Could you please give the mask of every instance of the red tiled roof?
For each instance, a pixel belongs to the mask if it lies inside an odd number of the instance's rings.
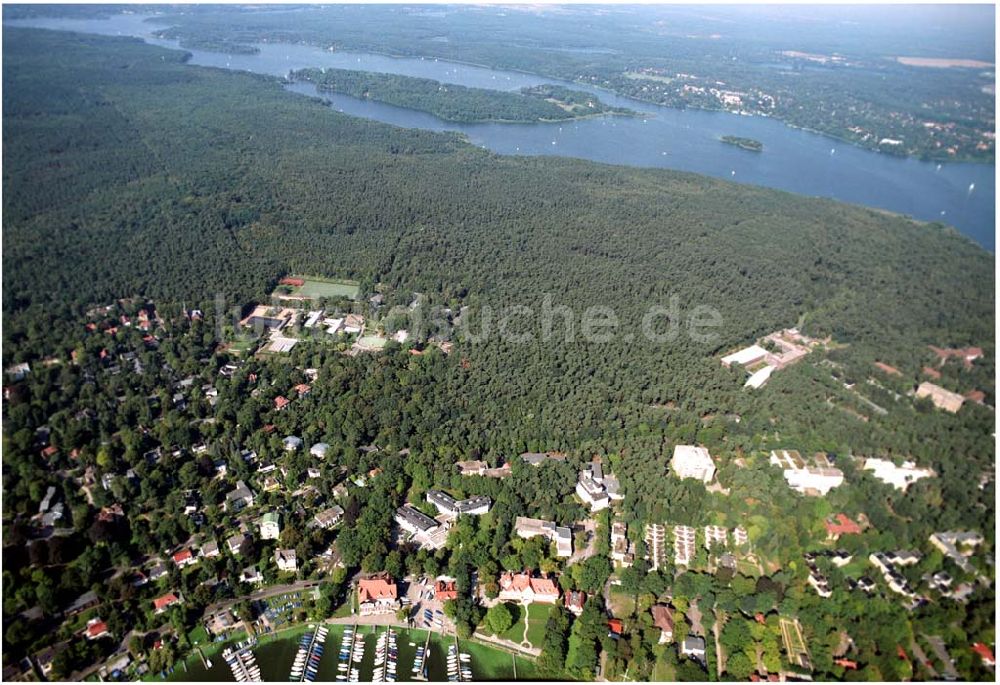
[[[287,277],[280,279],[279,284],[283,285],[300,286],[300,287],[304,285],[304,279],[296,278]]]
[[[965,394],[965,398],[976,403],[981,404],[984,402],[986,396],[984,392],[980,390],[972,390]]]
[[[160,597],[153,600],[154,608],[159,610],[179,601],[177,597],[173,592]]]
[[[190,549],[186,549],[176,553],[172,555],[173,560],[177,565],[189,559],[193,558],[193,554]]]
[[[843,513],[839,513],[834,517],[837,521],[833,522],[828,519],[825,523],[827,532],[831,535],[860,534],[862,531],[861,527]]]
[[[925,365],[922,369],[923,373],[935,379],[940,379],[942,374],[938,371]]]
[[[396,599],[397,595],[397,586],[390,578],[378,578],[363,579],[359,580],[358,590],[360,602],[373,601],[381,599]]]
[[[102,621],[97,621],[97,622],[89,624],[86,629],[87,636],[91,638],[95,638],[107,632],[107,624]]]
[[[565,608],[582,610],[587,598],[586,594],[583,591],[568,591],[565,596],[564,601]]]
[[[296,390],[299,395],[303,395],[308,394],[311,390],[311,385],[303,383],[294,386],[294,390]]]
[[[874,365],[881,370],[888,374],[897,375],[901,376],[902,374],[899,370],[892,366],[881,362],[875,362]]]
[[[458,594],[457,592],[456,581],[436,581],[434,589],[435,595],[435,599],[441,601],[452,599],[457,599]]]
[[[54,456],[58,453],[58,449],[53,445],[49,445],[49,446],[43,449],[41,453],[44,457],[48,458]]]
[[[995,657],[993,652],[989,647],[989,646],[983,643],[975,643],[972,647],[972,651],[979,655],[984,662],[991,664],[995,663]]]
[[[274,399],[274,404],[276,409],[280,410],[284,408],[290,404],[290,400],[289,400],[283,396],[279,396]]]
[[[841,658],[834,660],[835,664],[843,667],[849,670],[857,670],[857,664],[855,661]]]
[[[608,620],[607,624],[610,631],[616,634],[621,635],[623,631],[622,620],[615,618]]]

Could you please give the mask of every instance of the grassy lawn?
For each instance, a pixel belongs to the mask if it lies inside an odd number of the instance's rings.
[[[509,603],[507,605],[514,620],[511,628],[504,632],[498,637],[520,644],[523,638],[524,628],[524,617],[525,607]]]
[[[311,298],[336,298],[341,297],[354,300],[358,297],[360,289],[357,282],[344,279],[332,279],[316,277],[294,276],[294,278],[301,278],[305,281],[303,286],[293,288],[293,294]]]
[[[610,604],[609,609],[614,617],[624,618],[632,615],[635,610],[635,600],[633,596],[622,593],[612,588],[610,595]]]
[[[529,641],[535,648],[541,648],[545,635],[545,629],[549,613],[551,609],[549,605],[541,604],[533,604],[528,606],[528,615],[529,625],[527,635]]]
[[[200,645],[209,641],[210,639],[207,630],[204,625],[199,624],[199,625],[189,632],[187,638],[192,645]]]
[[[512,680],[516,669],[517,680],[532,679],[536,677],[536,670],[533,662],[525,658],[512,655],[504,651],[468,640],[460,642],[461,651],[469,653],[472,658],[473,670],[476,680],[490,680],[497,681]]]

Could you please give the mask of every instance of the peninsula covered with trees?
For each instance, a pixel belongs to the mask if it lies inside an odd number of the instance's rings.
[[[321,91],[334,92],[431,113],[444,120],[458,122],[534,122],[563,121],[604,114],[636,114],[630,109],[607,106],[592,94],[552,85],[539,85],[514,92],[468,87],[440,82],[435,80],[394,74],[338,69],[302,69],[291,73],[291,79],[311,82]]]
[[[322,622],[343,631],[364,607],[387,629],[445,633],[449,643],[504,650],[532,664],[520,677],[591,680],[734,680],[779,678],[894,680],[959,678],[992,681],[995,602],[995,257],[952,229],[858,207],[671,171],[610,166],[563,158],[495,155],[451,134],[398,128],[344,115],[286,90],[279,78],[186,65],[184,53],[117,37],[5,27],[3,47],[3,604],[4,678],[167,677],[182,659],[254,639],[277,639]],[[810,345],[793,364],[774,330]],[[769,358],[783,365],[762,387],[747,387]],[[820,489],[794,480],[820,476]]]

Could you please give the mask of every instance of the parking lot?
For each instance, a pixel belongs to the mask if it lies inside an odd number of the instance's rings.
[[[454,628],[452,621],[443,613],[443,602],[434,599],[434,579],[423,577],[419,577],[410,582],[404,595],[401,600],[406,608],[410,609],[410,614],[414,627],[433,630],[440,632],[452,632]]]

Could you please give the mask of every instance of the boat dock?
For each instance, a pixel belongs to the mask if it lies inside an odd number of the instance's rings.
[[[304,634],[300,640],[298,649],[289,674],[289,682],[312,682],[316,679],[320,662],[324,652],[324,646],[328,631],[326,627],[321,625],[312,632]]]
[[[250,648],[250,643],[240,642],[235,649],[228,648],[222,652],[223,658],[230,667],[234,677],[237,682],[258,682],[262,681],[260,669]]]

